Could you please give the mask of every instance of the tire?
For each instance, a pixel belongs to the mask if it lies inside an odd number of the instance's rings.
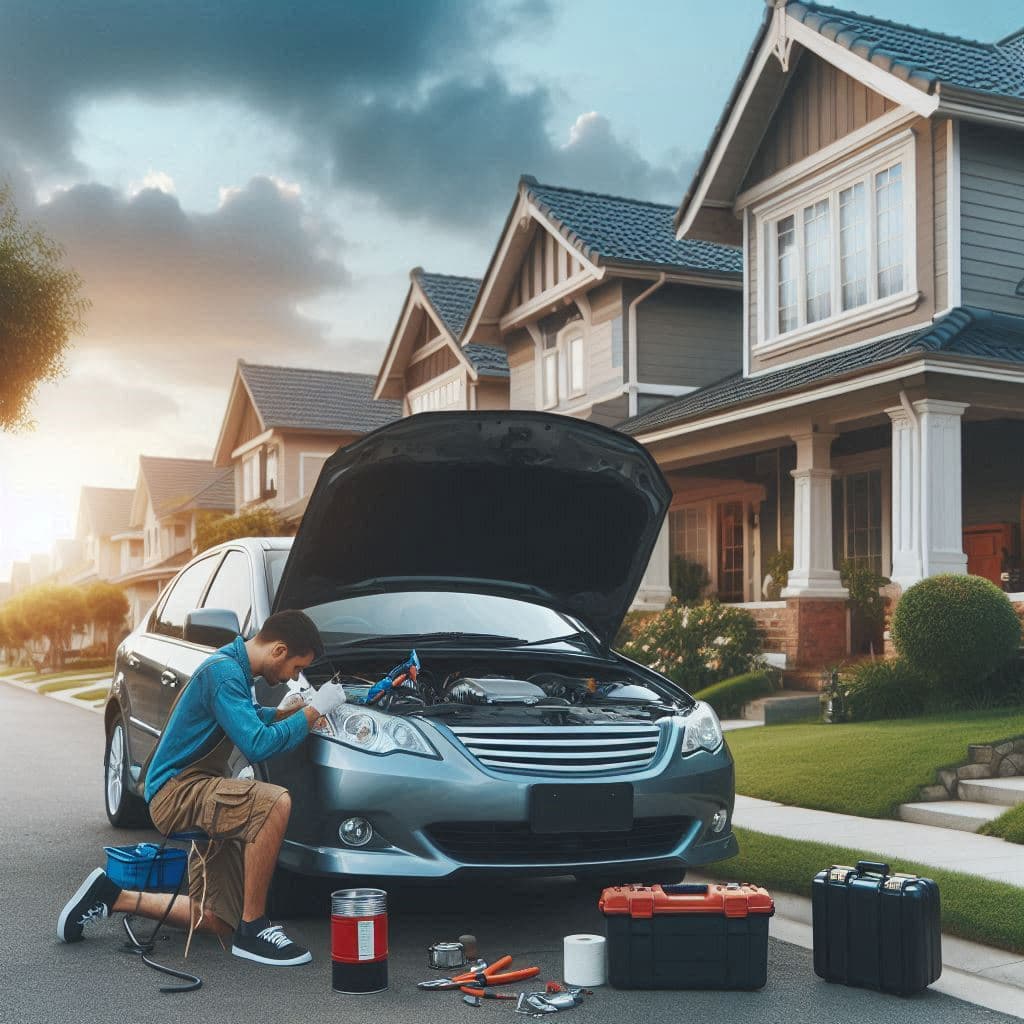
[[[153,827],[146,802],[131,791],[130,786],[126,732],[123,719],[119,717],[115,722],[107,737],[104,758],[104,803],[109,822],[119,828]]]

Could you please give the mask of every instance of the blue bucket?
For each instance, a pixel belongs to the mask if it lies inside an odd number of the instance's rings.
[[[187,851],[176,848],[162,848],[152,843],[142,843],[134,846],[104,848],[107,855],[106,872],[115,883],[123,888],[137,891],[160,892],[175,892],[180,885],[187,865]]]

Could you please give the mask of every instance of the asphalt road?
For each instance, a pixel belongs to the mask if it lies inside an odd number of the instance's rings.
[[[293,969],[262,968],[223,953],[212,938],[197,938],[187,965],[204,979],[201,991],[167,996],[157,991],[162,978],[122,949],[123,932],[117,920],[92,925],[84,942],[67,947],[55,939],[58,910],[88,871],[102,861],[102,847],[141,841],[148,833],[111,830],[103,811],[101,788],[103,736],[100,717],[0,683],[0,1021],[21,1024],[63,1022],[303,1022],[377,1019],[411,1023],[466,1019],[519,1021],[508,1003],[489,1002],[477,1010],[462,1004],[457,994],[420,992],[413,983],[433,974],[425,966],[425,946],[470,931],[477,935],[484,955],[515,954],[515,965],[539,964],[546,979],[560,976],[562,935],[603,930],[594,896],[567,879],[391,890],[391,988],[384,994],[356,997],[333,993],[330,984],[328,914],[296,921],[291,929],[314,950],[313,964]],[[603,987],[565,1017],[566,1024],[702,1021],[865,1024],[1013,1022],[1011,1018],[931,992],[908,1000],[828,985],[813,976],[810,952],[772,939],[767,988],[757,993],[697,992],[621,992]],[[182,965],[183,939],[173,932],[159,942],[157,957],[170,965]]]

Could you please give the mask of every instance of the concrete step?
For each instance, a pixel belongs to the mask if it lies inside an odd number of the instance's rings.
[[[1013,807],[1024,803],[1024,776],[991,779],[960,780],[957,788],[958,796],[963,800],[1007,807]]]
[[[1000,816],[1005,811],[1005,807],[1000,807],[993,804],[960,800],[902,804],[897,815],[903,821],[975,833],[983,824]]]
[[[746,705],[743,712],[743,719],[763,721],[767,725],[807,720],[820,717],[820,698],[816,695],[801,691],[780,690],[769,697],[760,698]]]

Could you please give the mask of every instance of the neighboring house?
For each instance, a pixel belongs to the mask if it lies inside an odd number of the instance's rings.
[[[461,337],[481,283],[478,279],[428,273],[417,267],[410,272],[410,285],[376,382],[373,398],[401,400],[403,416],[425,411],[444,410],[502,409],[509,406],[509,369],[505,349],[499,345],[460,344]]]
[[[743,371],[634,417],[620,426],[651,449],[673,485],[672,550],[706,564],[723,599],[760,602],[767,559],[780,548],[794,553],[781,601],[753,609],[792,663],[821,667],[848,651],[846,597],[838,569],[845,559],[889,576],[901,589],[935,573],[972,571],[994,580],[1019,557],[1024,423],[1024,32],[988,45],[810,4],[776,0],[767,15],[676,220],[679,237],[744,246]]]
[[[116,488],[85,486],[81,487],[75,538],[79,557],[64,568],[66,582],[74,584],[86,584],[95,580],[112,580],[122,575],[122,542],[120,538],[129,528],[134,491],[129,488]]]
[[[8,596],[11,597],[24,590],[30,585],[30,566],[28,562],[12,562],[10,578],[10,590]]]
[[[54,542],[51,557],[52,575],[57,583],[68,583],[80,570],[84,561],[84,543],[78,539],[60,538]]]
[[[140,456],[138,482],[132,496],[128,520],[117,536],[121,546],[118,552],[120,570],[113,581],[123,586],[130,605],[129,624],[133,626],[155,601],[163,587],[192,556],[197,521],[204,515],[232,513],[234,506],[232,473],[216,467],[210,460]]]
[[[274,509],[293,527],[297,527],[324,461],[339,448],[401,416],[401,401],[374,401],[374,376],[367,374],[250,364],[239,360],[212,462],[219,469],[228,468],[232,481],[232,512],[264,505]]]
[[[464,347],[499,344],[508,352],[510,407],[543,409],[615,426],[622,420],[721,379],[741,367],[742,256],[739,246],[675,239],[672,206],[545,185],[525,175],[461,337]],[[669,530],[665,526],[634,607],[661,607],[670,596],[668,570]]]

